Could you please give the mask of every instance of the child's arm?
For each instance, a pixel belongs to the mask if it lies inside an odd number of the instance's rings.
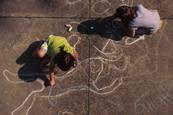
[[[78,54],[76,50],[75,49],[74,47],[72,54],[73,56],[77,61],[79,55]]]
[[[136,32],[137,28],[133,28],[125,27],[123,24],[122,28],[124,32],[125,32],[127,36],[131,37],[135,37]]]
[[[137,29],[135,28],[130,28],[132,29],[128,29],[127,34],[129,37],[135,37],[135,34]]]
[[[64,40],[64,46],[63,50],[69,53],[76,59],[78,58],[78,54],[74,47],[73,48],[65,38]]]
[[[55,85],[56,76],[55,75],[55,69],[54,71],[55,66],[50,66],[49,69],[50,82],[51,87],[52,86]]]
[[[120,22],[118,26],[124,31],[127,36],[131,37],[135,37],[136,32],[137,28],[132,28],[127,25],[124,24],[121,19],[117,18],[116,17],[115,21]]]

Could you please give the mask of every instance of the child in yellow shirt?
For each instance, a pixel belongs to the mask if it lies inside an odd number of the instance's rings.
[[[70,69],[71,67],[75,66],[75,62],[77,59],[78,55],[74,48],[70,45],[66,39],[66,38],[59,36],[50,35],[47,40],[42,45],[33,52],[33,56],[36,57],[42,58],[46,56],[47,55],[50,61],[49,71],[50,81],[50,85],[55,85],[55,78],[56,80],[55,73],[55,67],[58,66],[61,70],[66,71]]]

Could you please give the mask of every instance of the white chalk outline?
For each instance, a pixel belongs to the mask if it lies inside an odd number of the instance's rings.
[[[111,3],[107,0],[102,0],[98,1],[92,4],[91,9],[94,14],[101,15],[107,13],[109,13],[107,12],[111,9],[110,5],[111,7]],[[99,4],[100,3],[106,3],[110,6],[106,9],[103,10],[105,11],[100,12],[96,12],[95,7],[98,3]]]
[[[23,104],[21,104],[15,109],[11,112],[11,115],[14,115],[14,113],[21,109],[32,95],[36,95],[34,94],[42,92],[45,88],[43,81],[39,80],[36,80],[40,83],[41,83],[42,86],[41,89],[35,90],[30,93],[25,99],[22,103]],[[34,102],[33,101],[36,99],[33,99],[32,104],[30,106],[27,111],[25,115],[28,115],[29,111],[31,108]]]
[[[137,42],[142,40],[143,42],[144,38],[143,37],[137,38],[133,41],[132,42],[128,42],[128,40],[132,38],[128,37],[125,39],[125,45],[128,45],[129,46],[134,44],[137,43]]]
[[[66,114],[70,115],[74,115],[74,113],[67,111],[60,111],[59,110],[58,115],[65,115],[63,114],[67,115]]]
[[[67,4],[71,5],[75,5],[77,3],[82,2],[82,0],[77,0],[73,1],[65,0]]]

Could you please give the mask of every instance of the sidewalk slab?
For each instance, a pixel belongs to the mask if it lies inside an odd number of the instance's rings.
[[[1,1],[0,10],[0,16],[21,17],[88,17],[89,13],[89,0],[23,0],[3,0]]]

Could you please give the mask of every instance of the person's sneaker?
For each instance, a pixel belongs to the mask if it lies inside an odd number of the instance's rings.
[[[44,42],[41,46],[42,50],[43,49],[46,53],[48,49],[48,46],[46,42]]]
[[[52,35],[49,35],[49,37],[53,37],[55,35],[50,34]]]

